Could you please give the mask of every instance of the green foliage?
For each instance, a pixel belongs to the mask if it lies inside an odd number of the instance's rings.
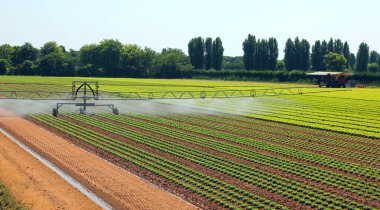
[[[144,69],[142,59],[144,54],[144,50],[139,47],[140,46],[130,44],[128,45],[123,45],[121,52],[121,55],[120,68],[122,72],[120,72],[120,76],[125,77],[132,77],[130,76],[139,77],[144,77],[146,73],[146,69]]]
[[[287,70],[296,69],[296,59],[295,61],[296,53],[295,46],[293,41],[291,40],[293,39],[288,38],[286,43],[285,45],[284,54],[285,52],[284,59],[285,66]]]
[[[369,72],[373,72],[374,73],[379,72],[379,65],[376,63],[371,63],[369,64],[368,65],[368,70]]]
[[[37,58],[38,50],[35,48],[29,43],[25,43],[24,45],[17,47],[16,46],[14,53],[13,51],[12,62],[15,65],[23,64],[22,63],[27,60],[34,62]]]
[[[16,49],[8,44],[3,44],[5,45],[0,45],[0,59],[4,59],[8,61],[9,62],[10,62],[13,56],[13,54],[15,50]]]
[[[213,50],[212,52],[213,46],[213,42],[211,37],[207,37],[209,38],[206,38],[205,45],[205,69],[208,70],[212,68],[213,60],[212,61],[213,54]]]
[[[228,56],[224,56],[223,61],[223,69],[226,70],[239,70],[244,69],[243,57],[239,56],[234,57]]]
[[[284,60],[277,60],[276,69],[279,71],[285,71],[286,69]]]
[[[243,60],[244,66],[246,70],[253,70],[255,67],[256,47],[257,49],[256,43],[256,39],[254,35],[248,34],[248,36],[244,41],[242,45],[243,45],[243,53],[244,51]]]
[[[0,59],[0,75],[4,75],[8,73],[10,66],[10,64],[8,60],[4,59]]]
[[[223,54],[224,50],[221,39],[218,37],[213,41],[212,46],[212,67],[217,70],[221,70],[222,68],[223,58]]]
[[[63,51],[62,47],[61,47],[55,42],[51,41],[46,43],[45,43],[43,47],[40,50],[41,55],[44,56],[51,54],[56,54],[63,53]]]
[[[380,57],[379,53],[378,52],[373,50],[373,51],[370,52],[369,64],[370,63],[377,63],[377,62]]]
[[[188,52],[190,59],[191,63],[194,67],[196,69],[203,69],[204,65],[204,60],[205,62],[204,56],[205,46],[204,41],[202,37],[198,37],[190,40],[188,44]]]
[[[323,64],[324,55],[322,53],[321,43],[318,39],[313,46],[312,48],[311,59],[312,69],[318,71],[324,70],[324,62]]]
[[[348,44],[347,41],[344,43],[343,50],[343,52],[342,53],[348,62],[347,61],[346,68],[350,67],[349,66],[350,56],[350,49]]]
[[[327,54],[324,59],[324,63],[326,64],[328,70],[341,71],[343,70],[347,62],[347,61],[343,55],[333,52],[331,52]]]
[[[356,58],[356,71],[361,72],[366,72],[367,70],[369,59],[369,48],[367,44],[365,43],[361,43],[359,46],[358,52]]]
[[[298,37],[296,37],[294,41],[294,42],[289,38],[286,43],[284,52],[285,52],[284,62],[287,70],[297,69],[298,70],[308,70],[309,66],[310,48],[310,44],[304,39],[300,41]]]
[[[356,58],[354,53],[350,53],[349,61],[348,64],[349,62],[349,67],[352,69],[354,69],[356,62]]]
[[[166,48],[168,49],[163,49],[162,53],[156,57],[153,64],[152,71],[150,71],[150,76],[152,77],[165,78],[176,78],[180,77],[180,71],[188,71],[192,69],[191,64],[190,66],[189,58],[181,51],[183,50],[178,49]]]
[[[114,77],[118,77],[122,75],[120,68],[122,50],[123,46],[122,43],[117,40],[109,39],[105,39],[101,41],[97,47],[98,49],[98,54],[97,58],[99,63],[100,68],[103,69],[104,73],[108,76]]]

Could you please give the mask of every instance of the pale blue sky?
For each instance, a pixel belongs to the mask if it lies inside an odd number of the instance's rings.
[[[133,43],[143,46],[148,46],[159,52],[164,47],[182,48],[187,54],[187,44],[190,39],[197,36],[208,37],[221,37],[225,50],[225,55],[242,55],[242,43],[249,33],[261,38],[276,37],[279,43],[281,59],[285,41],[289,37],[293,38],[297,36],[305,38],[312,44],[318,39],[340,38],[349,42],[352,51],[356,53],[358,45],[363,41],[367,42],[372,50],[380,51],[380,0],[259,0],[156,0],[9,0],[0,0],[0,44],[8,43],[14,45],[20,45],[26,42],[30,42],[37,47],[41,47],[46,41],[56,41],[64,46],[78,50],[83,44],[96,43],[105,38],[113,38],[125,43]]]

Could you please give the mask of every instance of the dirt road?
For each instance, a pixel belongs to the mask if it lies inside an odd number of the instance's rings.
[[[17,200],[21,200],[26,206],[32,209],[100,209],[98,206],[86,197],[60,177],[48,168],[1,133],[0,134],[0,180],[7,187]]]
[[[112,206],[118,209],[170,209],[195,209],[194,207],[166,192],[153,186],[148,183],[125,171],[90,153],[83,150],[78,147],[22,118],[10,115],[5,112],[0,110],[0,127],[6,130],[29,147],[47,159],[90,189]]]

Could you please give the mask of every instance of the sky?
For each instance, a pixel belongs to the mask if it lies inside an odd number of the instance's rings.
[[[366,42],[371,49],[380,52],[380,20],[379,16],[380,0],[249,0],[0,0],[0,44],[21,45],[27,41],[39,48],[48,41],[55,41],[69,49],[79,50],[84,44],[98,43],[103,39],[116,39],[125,44],[136,44],[143,47],[147,46],[159,52],[165,47],[180,48],[187,54],[187,44],[191,38],[200,36],[215,38],[219,36],[222,40],[225,51],[223,55],[234,56],[239,56],[243,54],[242,43],[249,33],[259,38],[275,37],[279,44],[280,60],[283,56],[284,45],[287,39],[297,37],[307,39],[311,45],[317,40],[339,38],[343,41],[348,41],[352,52],[356,53],[360,42]]]

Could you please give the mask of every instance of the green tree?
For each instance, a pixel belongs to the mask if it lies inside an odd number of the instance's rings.
[[[365,43],[361,43],[359,46],[358,52],[356,58],[356,71],[361,72],[366,72],[367,70],[368,65],[369,61],[369,48],[367,44]]]
[[[7,74],[10,67],[10,62],[6,59],[0,59],[0,75],[4,75]]]
[[[310,46],[309,42],[305,39],[302,39],[301,43],[301,47],[300,51],[301,53],[299,58],[296,58],[300,60],[300,63],[298,69],[300,69],[306,71],[308,70],[310,61]]]
[[[205,69],[208,70],[212,68],[213,61],[212,63],[213,52],[212,50],[213,48],[213,42],[211,37],[207,37],[209,38],[206,38],[205,43]]]
[[[349,63],[348,61],[349,65],[349,67],[352,69],[354,69],[356,62],[356,58],[354,53],[350,53]]]
[[[98,58],[99,67],[102,69],[105,76],[114,77],[122,76],[121,75],[121,71],[120,67],[123,44],[117,40],[111,39],[105,39],[101,41],[97,47],[98,49]]]
[[[303,59],[302,61],[303,51],[302,47],[303,49],[301,42],[297,36],[294,41],[295,51],[294,59],[295,63],[294,69],[296,70],[300,70],[302,65]]]
[[[23,63],[24,61],[28,60],[34,62],[37,58],[38,50],[32,46],[32,44],[28,43],[28,42],[23,45],[15,48],[15,50],[13,54],[12,61],[14,65],[18,65]]]
[[[10,62],[13,56],[13,54],[15,50],[15,48],[8,44],[3,44],[5,45],[0,45],[0,59],[4,59],[8,61],[9,62]]]
[[[343,55],[337,53],[331,52],[325,56],[324,61],[326,65],[328,70],[341,71],[343,70],[347,62],[347,61]]]
[[[370,52],[369,64],[370,63],[377,63],[377,62],[379,58],[379,53],[378,52],[373,50],[373,51]]]
[[[121,62],[120,67],[122,71],[119,76],[128,77],[142,77],[146,76],[146,72],[143,65],[143,61],[142,59],[145,51],[138,46],[134,44],[127,44],[129,45],[124,45],[121,52]]]
[[[203,69],[204,65],[204,53],[205,49],[204,45],[204,41],[202,37],[198,37],[190,40],[190,41],[188,44],[188,51],[191,63],[194,67],[196,69]]]
[[[343,48],[343,52],[342,52],[347,61],[348,61],[345,68],[348,68],[349,67],[350,57],[350,49],[348,43],[346,42],[348,41],[344,42]]]
[[[38,71],[36,71],[39,75],[48,76],[73,76],[75,73],[75,63],[68,54],[65,54],[63,48],[55,42],[46,42],[40,50],[41,55],[38,60]]]
[[[327,48],[328,52],[326,53],[335,52],[335,49],[334,42],[332,38],[331,37],[327,44]]]
[[[255,66],[255,70],[267,70],[269,65],[269,58],[268,41],[264,39],[259,39],[257,42],[256,57]]]
[[[252,70],[255,68],[256,52],[256,39],[254,35],[248,34],[248,36],[244,41],[242,45],[243,45],[243,52],[244,52],[243,56],[243,60],[244,66],[246,70]]]
[[[34,63],[34,62],[27,60],[26,60],[20,65],[19,69],[19,73],[17,74],[24,75],[34,75],[36,74],[35,70],[36,72],[36,67],[37,67]]]
[[[223,69],[228,70],[240,70],[244,69],[243,57],[241,56],[233,56],[235,57],[229,56],[224,56],[223,59]]]
[[[335,39],[334,44],[334,52],[338,53],[339,54],[343,54],[343,48],[344,46],[341,40],[339,39]]]
[[[324,39],[321,44],[321,53],[323,57],[324,58],[328,53],[328,45],[326,41]],[[321,68],[322,72],[324,70],[326,70],[326,66],[324,62],[321,63],[323,63]]]
[[[224,49],[220,37],[218,37],[213,41],[212,46],[212,67],[216,70],[220,70],[222,69],[223,57]]]
[[[272,38],[274,37],[270,38],[269,37],[268,44],[268,67],[267,65],[268,70],[276,70],[278,56],[279,52],[278,45],[276,38]]]
[[[183,50],[178,49],[166,48],[168,49],[163,49],[163,51],[158,55],[157,55],[155,60],[153,64],[152,71],[150,72],[152,77],[163,78],[176,78],[180,76],[180,71],[183,71],[192,69],[189,59],[182,51]]]
[[[62,47],[59,46],[56,42],[52,41],[45,43],[41,49],[40,50],[41,55],[43,56],[55,53],[63,53]]]
[[[324,55],[322,53],[321,43],[318,39],[312,47],[311,59],[312,69],[318,71],[324,70],[323,67],[324,67],[323,63]]]
[[[296,59],[295,45],[292,39],[288,38],[288,39],[285,46],[284,53],[285,53],[284,58],[285,66],[287,70],[292,70],[296,69],[296,64],[295,57]]]
[[[372,63],[368,64],[368,71],[371,72],[375,73],[379,72],[379,65],[376,63]]]

